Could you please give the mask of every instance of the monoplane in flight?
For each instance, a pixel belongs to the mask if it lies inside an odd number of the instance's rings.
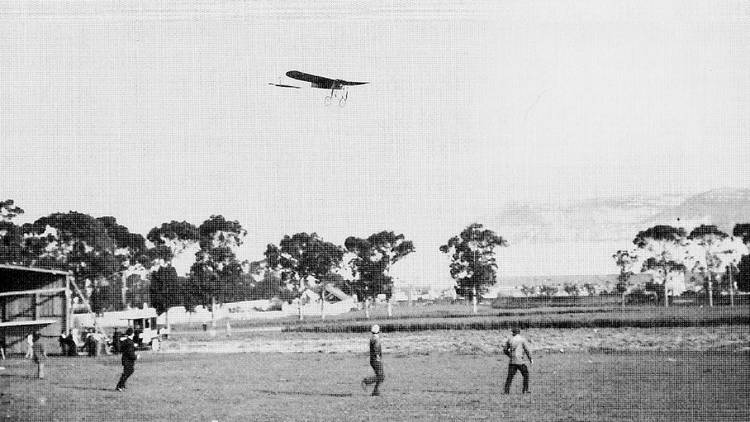
[[[310,83],[312,88],[331,89],[330,95],[324,98],[324,105],[330,105],[334,99],[338,100],[339,106],[344,106],[348,98],[348,87],[351,86],[366,84],[370,82],[355,82],[338,79],[332,79],[320,76],[313,75],[298,71],[293,70],[286,73],[286,77]],[[270,83],[270,85],[288,88],[301,88],[297,86],[279,83],[277,84]]]

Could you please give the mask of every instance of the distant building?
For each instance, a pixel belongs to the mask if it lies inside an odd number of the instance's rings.
[[[58,337],[62,331],[68,331],[70,327],[70,315],[71,279],[70,272],[10,265],[0,265],[0,343],[6,344],[6,353],[21,353],[25,351],[25,339],[30,334],[39,332],[48,351],[58,349]]]

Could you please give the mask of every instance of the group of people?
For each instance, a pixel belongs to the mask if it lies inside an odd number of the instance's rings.
[[[125,336],[116,340],[122,355],[123,372],[116,386],[116,391],[123,391],[126,387],[126,383],[128,379],[134,372],[134,365],[139,356],[135,353],[136,348],[134,340],[134,332],[132,328],[128,328],[125,333]],[[47,354],[44,344],[41,340],[41,334],[37,332],[28,336],[27,341],[29,346],[25,357],[33,360],[37,367],[37,377],[42,380],[45,376],[44,365],[47,359]],[[73,334],[67,334],[63,332],[59,337],[59,341],[63,355],[70,355],[71,352],[77,355],[76,344],[73,340]],[[86,344],[90,344],[94,338],[93,333],[88,333]]]
[[[522,393],[530,393],[529,386],[529,370],[525,359],[527,359],[529,366],[533,364],[533,360],[528,342],[524,337],[520,335],[520,329],[516,327],[511,329],[512,336],[503,344],[503,353],[510,358],[506,381],[504,387],[504,393],[509,395],[512,382],[516,373],[520,372],[523,378]],[[371,396],[380,396],[380,387],[385,379],[382,357],[382,348],[381,341],[379,337],[380,329],[379,325],[376,324],[371,327],[371,335],[369,346],[370,364],[374,372],[374,376],[366,377],[361,381],[362,388],[366,391],[369,386],[375,384]]]
[[[529,366],[533,364],[533,360],[528,342],[520,333],[520,329],[513,327],[512,336],[504,343],[503,353],[510,358],[506,381],[504,387],[504,393],[509,395],[512,382],[516,373],[520,372],[523,378],[522,393],[529,393],[529,370],[525,360],[528,360]],[[366,391],[370,385],[374,385],[371,396],[380,396],[380,388],[385,379],[382,355],[382,346],[380,338],[380,326],[376,324],[371,327],[371,335],[369,343],[369,355],[370,365],[374,372],[374,376],[366,377],[361,381],[362,388]],[[130,376],[134,373],[135,363],[139,359],[134,340],[134,332],[133,328],[127,328],[124,337],[115,339],[119,350],[122,354],[121,360],[123,371],[115,388],[118,391],[123,391]],[[37,378],[44,378],[44,364],[46,360],[46,352],[39,333],[35,333],[29,337],[31,342],[26,356],[33,359],[37,366]],[[60,345],[69,345],[69,337],[60,336]],[[67,349],[63,348],[64,354]]]
[[[520,329],[513,327],[512,336],[504,343],[503,352],[510,358],[504,393],[509,395],[511,385],[516,373],[521,372],[523,379],[522,393],[529,393],[529,371],[525,359],[528,360],[529,365],[533,365],[533,360],[528,342],[520,333]],[[374,385],[371,396],[380,396],[380,388],[385,379],[382,355],[382,346],[380,338],[380,326],[376,324],[371,326],[371,337],[369,343],[369,355],[370,365],[374,372],[374,376],[366,377],[361,381],[362,387],[366,392],[370,385]],[[128,328],[126,335],[120,342],[120,348],[122,355],[123,372],[116,387],[116,391],[123,391],[126,387],[127,380],[134,372],[135,363],[139,356],[135,351],[135,344],[133,340],[133,328]]]
[[[103,349],[107,354],[111,354],[108,347],[108,337],[102,332],[92,328],[88,328],[84,335],[79,334],[78,330],[74,329],[69,332],[63,330],[58,338],[58,340],[63,356],[78,356],[78,350],[81,346],[89,356],[98,356]]]
[[[69,333],[63,330],[58,338],[58,340],[63,356],[77,356],[77,350],[78,346],[74,338],[75,336],[73,332]]]

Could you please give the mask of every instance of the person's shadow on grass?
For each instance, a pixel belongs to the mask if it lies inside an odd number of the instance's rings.
[[[108,391],[112,392],[116,390],[109,388],[105,388],[90,386],[66,385],[68,386],[61,386],[62,388],[69,389],[79,390],[94,391]]]
[[[320,393],[316,392],[296,391],[285,391],[263,390],[249,390],[251,391],[265,394],[280,395],[294,395],[315,396],[338,397],[350,397],[354,395],[351,393]]]
[[[34,374],[34,376],[28,374],[24,374],[4,373],[0,373],[0,378],[10,377],[19,378],[27,378],[31,379],[32,378],[36,379],[37,378]]]

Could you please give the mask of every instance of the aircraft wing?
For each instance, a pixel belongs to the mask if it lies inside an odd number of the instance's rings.
[[[295,79],[303,81],[308,82],[316,86],[324,88],[331,88],[335,84],[335,80],[319,76],[309,74],[293,70],[286,73],[286,76]]]
[[[300,89],[300,87],[296,86],[289,85],[283,84],[281,84],[269,83],[269,85],[286,88],[291,88]]]
[[[342,84],[340,85],[349,85],[347,86],[360,85],[367,84],[370,82],[357,82],[343,81],[338,81]]]
[[[333,79],[309,74],[293,70],[286,73],[286,76],[290,78],[307,82],[310,82],[312,88],[316,88],[340,90],[344,86],[361,85],[369,82],[351,82],[338,79]]]

